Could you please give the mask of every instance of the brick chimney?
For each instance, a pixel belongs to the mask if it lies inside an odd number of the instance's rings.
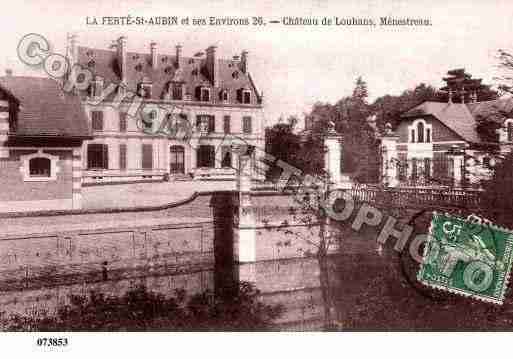
[[[157,57],[158,59],[157,52],[157,43],[155,42],[151,42],[150,45],[151,63],[151,65],[153,69],[157,69],[158,67],[158,62]]]
[[[240,66],[241,70],[243,73],[247,73],[249,70],[248,58],[248,54],[249,54],[247,50],[243,50],[241,54],[241,61]]]
[[[180,63],[181,57],[182,47],[179,43],[177,46],[176,44],[176,55],[175,64],[176,68],[180,68]]]
[[[67,56],[69,63],[69,65],[72,66],[78,61],[78,52],[77,39],[77,35],[73,34],[69,36],[68,35]]]
[[[121,36],[117,41],[117,51],[119,68],[120,72],[121,82],[125,84],[127,83],[127,55],[126,42],[127,40],[125,36]]]
[[[210,46],[210,47],[206,49],[206,65],[208,76],[214,87],[219,87],[219,79],[218,66],[216,54],[216,47],[214,46]]]

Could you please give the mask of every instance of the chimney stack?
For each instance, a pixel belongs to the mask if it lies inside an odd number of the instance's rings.
[[[473,91],[472,96],[472,101],[470,102],[474,103],[477,103],[478,98],[477,93],[477,91]]]
[[[157,69],[158,67],[157,45],[157,43],[155,42],[151,42],[150,45],[151,63],[151,65],[153,69]]]
[[[453,103],[452,100],[453,93],[451,88],[449,88],[448,91],[448,103],[451,104]]]
[[[124,84],[128,83],[127,82],[127,55],[126,42],[127,40],[125,36],[121,36],[117,41],[118,42],[117,47],[118,59],[118,63],[120,72],[121,82]]]
[[[176,44],[176,62],[175,64],[176,68],[180,68],[180,63],[181,57],[182,47],[179,43],[177,46]]]
[[[210,81],[211,81],[214,87],[219,87],[219,77],[217,60],[216,53],[216,47],[214,46],[210,46],[210,47],[206,49],[206,66]]]
[[[243,73],[247,73],[249,71],[248,56],[248,51],[244,50],[241,54],[241,70]]]
[[[78,60],[78,51],[77,40],[77,36],[76,34],[72,34],[67,37],[68,42],[67,47],[67,53],[66,55],[70,66],[72,67]]]

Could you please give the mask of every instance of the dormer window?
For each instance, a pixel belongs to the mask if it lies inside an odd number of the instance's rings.
[[[201,101],[205,102],[209,102],[210,100],[210,89],[208,88],[202,88],[201,91]]]
[[[94,98],[100,97],[102,93],[103,85],[103,79],[99,77],[98,77],[91,81],[90,88],[90,96]]]
[[[199,86],[196,91],[196,96],[199,101],[206,102],[210,102],[210,88],[205,86]]]
[[[242,88],[238,90],[238,101],[241,103],[246,104],[250,104],[251,102],[251,92],[250,90],[245,88]]]
[[[223,102],[227,102],[229,101],[228,90],[224,89],[222,91],[221,89],[220,96],[220,100]]]
[[[248,90],[243,90],[243,103],[246,104],[250,104],[251,102],[251,92]]]
[[[183,84],[181,83],[173,83],[170,85],[171,87],[172,100],[183,100]]]
[[[138,92],[140,97],[145,98],[151,98],[152,96],[152,84],[150,83],[141,83],[139,86],[139,90]]]

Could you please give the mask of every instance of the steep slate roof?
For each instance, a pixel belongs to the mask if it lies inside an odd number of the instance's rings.
[[[513,98],[502,98],[500,99],[494,100],[475,103],[471,103],[467,105],[474,116],[480,116],[487,117],[498,113],[507,114],[513,114]]]
[[[152,98],[161,100],[169,81],[184,81],[185,89],[184,94],[190,93],[194,99],[196,87],[201,85],[212,87],[212,84],[204,72],[205,58],[181,57],[178,70],[175,66],[176,56],[164,54],[157,54],[158,69],[153,69],[151,65],[151,55],[147,53],[127,52],[126,64],[127,70],[127,85],[130,90],[136,92],[138,84],[145,80],[152,81]],[[240,70],[238,62],[218,58],[219,87],[211,94],[215,101],[219,103],[219,92],[225,88],[229,94],[229,103],[240,105],[237,101],[237,90],[243,88],[252,90],[251,105],[257,105],[260,101],[260,96],[248,72],[244,73]],[[78,63],[88,68],[95,74],[104,78],[104,88],[111,83],[117,84],[121,82],[120,71],[116,51],[84,47],[78,47]],[[198,75],[192,74],[195,69]],[[88,65],[94,61],[94,65]],[[140,64],[140,70],[136,69]]]
[[[47,78],[16,76],[5,76],[0,78],[0,88],[13,98],[18,105],[16,132],[12,135],[31,136],[68,137],[91,137],[88,125],[87,118],[78,96],[64,93],[57,81]]]

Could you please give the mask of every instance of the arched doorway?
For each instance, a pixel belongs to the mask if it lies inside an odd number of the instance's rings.
[[[184,174],[185,172],[184,159],[184,150],[183,146],[171,146],[170,149],[170,173],[173,174]]]

